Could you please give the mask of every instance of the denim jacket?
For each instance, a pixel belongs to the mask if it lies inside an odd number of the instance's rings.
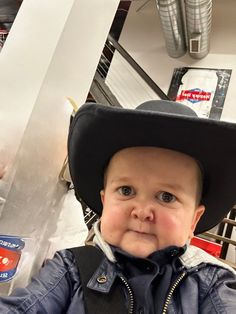
[[[236,313],[236,272],[232,269],[196,247],[188,246],[187,250],[178,259],[180,267],[174,270],[175,280],[171,281],[164,299],[162,313],[179,313],[190,314],[199,313],[205,314],[214,313]],[[11,296],[0,298],[0,313],[4,314],[8,313],[47,314],[86,314],[83,299],[83,293],[78,272],[73,254],[68,250],[64,250],[56,253],[53,259],[47,261],[38,274],[26,288],[19,288],[15,290]],[[104,252],[104,259],[90,279],[88,285],[89,289],[98,291],[102,294],[110,292],[114,283],[114,279],[117,275],[116,259],[111,249],[102,239],[98,232],[95,242]],[[126,285],[122,285],[126,298],[127,313],[136,313],[150,314],[153,310],[149,307],[147,302],[142,308],[135,308],[134,305],[136,301],[134,295],[132,300],[129,290]],[[99,285],[96,277],[101,273],[106,275],[108,279],[105,284]],[[137,279],[136,284],[140,283]]]

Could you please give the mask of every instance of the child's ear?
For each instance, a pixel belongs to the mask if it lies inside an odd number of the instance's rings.
[[[103,189],[102,191],[101,189],[100,194],[102,204],[104,204],[104,198],[105,194]]]
[[[190,240],[194,235],[194,231],[202,215],[204,214],[205,210],[205,206],[203,205],[199,205],[195,211],[194,214],[191,226],[190,235]]]

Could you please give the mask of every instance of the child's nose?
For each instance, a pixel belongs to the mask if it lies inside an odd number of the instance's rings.
[[[154,208],[152,203],[150,202],[143,202],[134,207],[131,214],[133,218],[138,219],[141,221],[153,222],[155,217],[154,212]]]

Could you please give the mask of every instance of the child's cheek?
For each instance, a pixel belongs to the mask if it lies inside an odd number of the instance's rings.
[[[186,223],[184,217],[181,217],[177,215],[170,215],[164,214],[166,215],[160,215],[158,220],[157,223],[158,231],[158,235],[162,240],[166,242],[170,245],[174,245],[183,246],[186,242],[189,236],[190,228]]]
[[[163,229],[169,230],[173,230],[173,231],[177,228],[181,227],[181,226],[183,223],[183,221],[176,216],[171,213],[162,213],[160,214],[159,214],[156,220],[156,221],[158,225],[163,227]]]

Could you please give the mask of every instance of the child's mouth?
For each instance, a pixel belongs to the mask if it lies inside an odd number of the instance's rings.
[[[147,237],[153,237],[154,235],[148,232],[139,231],[133,230],[134,233],[138,235],[136,236]]]

